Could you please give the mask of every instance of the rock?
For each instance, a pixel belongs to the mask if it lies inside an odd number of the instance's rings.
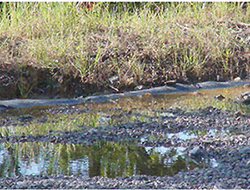
[[[250,148],[249,147],[245,147],[240,149],[239,148],[239,153],[242,154],[250,154]]]
[[[250,88],[250,84],[246,84],[242,86],[245,88]]]
[[[244,114],[240,111],[236,111],[238,112],[235,112],[235,116],[238,117],[243,115]]]
[[[141,90],[145,87],[143,85],[139,85],[135,87],[134,90]]]
[[[115,76],[111,77],[108,79],[112,85],[114,83],[117,81],[118,81],[119,77],[118,76]]]
[[[18,118],[19,121],[24,122],[29,122],[33,120],[34,119],[33,116],[32,116],[28,114],[24,115],[23,115]]]
[[[248,92],[245,92],[239,95],[241,96],[237,97],[237,101],[244,104],[249,105],[250,103],[250,91],[246,91]]]
[[[152,94],[148,92],[147,92],[143,95],[146,97],[153,95]]]
[[[11,106],[7,106],[0,104],[0,110],[4,110],[12,108]]]
[[[165,84],[167,86],[175,86],[176,84],[176,80],[168,80],[170,81],[166,81]]]
[[[191,159],[197,162],[201,162],[204,158],[205,160],[205,158],[207,154],[203,147],[194,147],[190,152],[191,153],[190,155]]]
[[[224,96],[220,94],[220,95],[215,96],[214,98],[220,100],[220,101],[226,98]]]
[[[206,94],[199,92],[198,92],[196,91],[192,93],[194,96],[202,96]]]
[[[240,81],[242,79],[239,77],[237,77],[233,80],[236,81]]]

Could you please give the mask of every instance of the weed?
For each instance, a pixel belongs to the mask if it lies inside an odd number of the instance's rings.
[[[112,76],[118,76],[120,80],[113,86],[119,90],[125,87],[133,87],[140,84],[149,85],[162,85],[165,80],[187,78],[191,81],[203,80],[215,80],[218,75],[224,80],[230,79],[239,76],[245,78],[249,70],[248,59],[245,57],[249,54],[248,41],[248,27],[250,13],[235,3],[164,3],[94,3],[89,5],[73,3],[46,2],[30,3],[24,2],[14,3],[2,3],[1,23],[0,27],[2,36],[0,45],[1,51],[0,55],[2,63],[8,62],[19,65],[24,63],[37,68],[46,68],[57,69],[66,74],[73,73],[73,78],[78,78],[83,82],[102,88],[108,88],[108,78]],[[30,89],[23,93],[29,93]]]

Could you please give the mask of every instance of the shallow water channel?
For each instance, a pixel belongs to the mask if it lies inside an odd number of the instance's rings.
[[[199,148],[195,146],[191,148],[180,145],[176,146],[152,145],[143,145],[144,141],[156,138],[176,139],[180,142],[205,136],[226,136],[232,133],[230,130],[220,129],[192,130],[183,130],[176,132],[164,134],[164,137],[158,137],[154,135],[147,134],[139,136],[136,140],[100,141],[95,141],[89,144],[46,142],[41,140],[30,142],[12,142],[3,140],[16,136],[28,136],[47,135],[53,133],[60,133],[60,131],[87,131],[97,127],[103,127],[125,123],[142,122],[154,122],[161,123],[165,117],[171,117],[174,115],[166,111],[170,108],[177,107],[186,111],[191,110],[195,110],[212,106],[224,110],[230,110],[233,112],[249,112],[249,107],[238,104],[233,101],[238,94],[250,90],[242,87],[199,91],[198,93],[185,93],[161,95],[149,95],[126,98],[122,98],[102,103],[87,103],[75,106],[65,106],[35,107],[31,108],[7,110],[1,113],[0,133],[2,138],[0,145],[0,177],[20,176],[31,175],[51,175],[55,176],[68,175],[84,176],[88,177],[99,176],[111,177],[137,175],[157,175],[155,176],[173,175],[181,171],[187,171],[197,167],[201,168],[206,167],[218,167],[219,161],[211,157],[194,156]],[[213,98],[220,94],[226,99],[220,100]]]

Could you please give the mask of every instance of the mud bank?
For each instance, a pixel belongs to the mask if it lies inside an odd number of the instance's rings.
[[[154,95],[172,93],[194,92],[194,91],[210,89],[221,88],[225,88],[238,86],[243,85],[249,85],[250,81],[243,81],[239,81],[219,82],[211,81],[200,83],[198,83],[194,85],[188,85],[176,83],[175,85],[171,86],[165,86],[152,88],[148,89],[133,91],[129,92],[95,96],[81,97],[74,99],[20,99],[6,100],[0,101],[0,110],[8,109],[13,108],[22,108],[36,106],[60,105],[72,105],[79,104],[87,102],[103,102],[118,98],[135,96],[146,95]]]

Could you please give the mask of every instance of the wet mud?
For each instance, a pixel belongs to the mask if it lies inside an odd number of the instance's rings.
[[[133,91],[122,93],[103,95],[92,96],[82,97],[83,96],[73,99],[18,99],[6,100],[0,101],[0,110],[15,108],[22,108],[36,106],[60,105],[74,105],[89,102],[103,102],[119,98],[146,95],[144,96],[153,95],[166,94],[173,93],[194,92],[200,90],[212,89],[221,88],[225,88],[245,85],[249,85],[250,81],[244,81],[240,80],[240,81],[221,82],[207,81],[209,82],[198,83],[194,85],[188,85],[176,83],[174,86],[168,86],[156,87],[148,89]]]
[[[65,146],[74,145],[79,152],[87,152],[88,167],[85,168],[84,172],[78,173],[56,172],[52,174],[47,171],[34,173],[30,174],[29,172],[24,173],[19,169],[15,172],[11,174],[2,173],[0,188],[250,188],[249,174],[250,168],[250,162],[249,158],[250,148],[250,117],[249,113],[233,112],[229,110],[222,110],[211,106],[203,109],[188,111],[178,108],[163,108],[160,110],[156,110],[157,114],[153,116],[142,114],[138,111],[125,113],[125,114],[140,117],[142,116],[147,117],[147,121],[139,121],[118,123],[113,125],[103,125],[93,128],[81,125],[79,130],[64,131],[60,130],[50,130],[47,134],[41,135],[32,135],[32,134],[17,136],[7,136],[3,134],[0,138],[1,145],[5,147],[9,147],[18,143],[18,148],[26,143],[40,143],[52,146]],[[117,160],[124,157],[128,161],[133,163],[132,154],[140,155],[136,160],[132,171],[128,172],[129,166],[122,167]],[[105,163],[108,163],[114,167],[112,171],[116,171],[123,168],[122,172],[110,175],[101,172],[105,167]],[[69,113],[72,109],[65,107],[64,109],[60,108],[47,109],[50,112]],[[16,119],[20,122],[24,124],[36,119],[30,117]],[[86,158],[83,156],[78,156],[77,163],[83,166],[84,164],[78,160]],[[161,160],[159,163],[152,164],[152,159]],[[3,152],[4,148],[1,152],[2,158],[10,153]],[[1,125],[10,125],[15,120],[9,121]],[[93,160],[100,159],[94,164],[97,168],[93,169]],[[117,147],[123,147],[121,152],[117,151]],[[165,171],[158,173],[150,173],[150,171]],[[108,162],[99,162],[106,159]],[[45,122],[40,120],[36,120],[36,122]],[[56,159],[56,154],[51,157]],[[76,147],[82,147],[81,151]],[[90,154],[87,150],[93,150]],[[54,162],[58,165],[61,162]],[[34,163],[39,164],[39,160]],[[153,156],[157,153],[158,157]],[[84,110],[78,110],[80,113]]]

